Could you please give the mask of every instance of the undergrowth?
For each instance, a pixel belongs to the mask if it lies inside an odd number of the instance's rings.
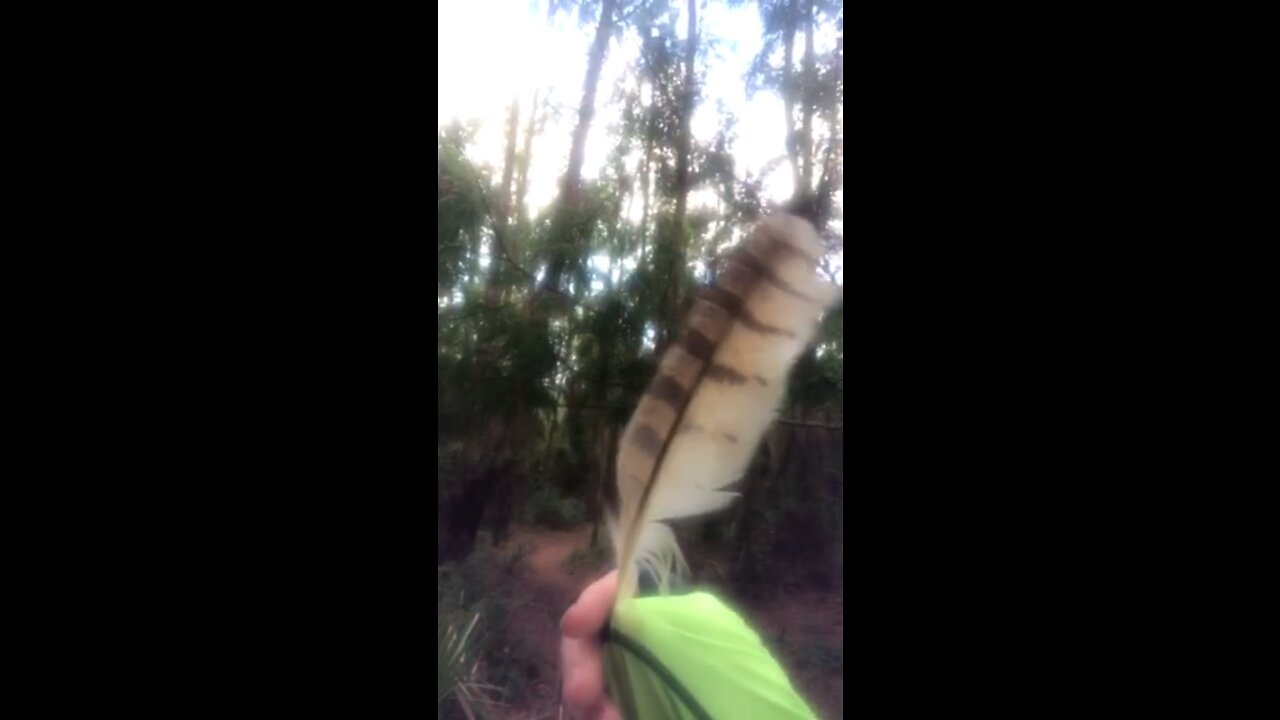
[[[492,717],[492,708],[499,705],[521,707],[527,700],[529,667],[534,666],[523,638],[511,625],[511,610],[517,600],[501,581],[493,582],[529,551],[513,553],[514,558],[501,556],[490,547],[480,545],[464,562],[438,567],[438,623],[439,655],[438,716],[440,720],[450,720]]]
[[[585,522],[586,512],[582,500],[563,496],[554,486],[544,483],[537,486],[531,495],[528,510],[528,518],[534,525],[556,530],[568,530]]]

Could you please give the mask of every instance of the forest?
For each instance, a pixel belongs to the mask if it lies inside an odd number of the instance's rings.
[[[843,5],[831,0],[552,0],[535,5],[509,0],[516,13],[532,12],[545,27],[569,28],[579,58],[571,91],[531,81],[505,99],[502,117],[457,117],[442,103],[438,140],[437,570],[438,574],[438,717],[560,718],[557,643],[561,616],[586,584],[606,570],[613,558],[604,519],[623,432],[667,347],[677,340],[699,290],[714,282],[726,255],[769,213],[787,210],[812,220],[827,248],[819,270],[831,282],[843,286]],[[782,407],[735,489],[741,496],[725,510],[675,527],[696,584],[717,587],[743,611],[821,717],[843,717],[844,478],[843,301],[822,316],[817,336],[795,363]],[[780,128],[775,138],[746,132],[749,108],[776,108],[767,126]],[[747,17],[757,32],[744,38],[736,25],[714,19]],[[743,72],[724,70],[735,56],[745,57]],[[777,153],[754,165],[763,148]],[[752,97],[777,101],[751,106]]]

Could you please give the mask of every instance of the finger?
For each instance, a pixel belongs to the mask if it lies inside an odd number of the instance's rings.
[[[582,640],[563,638],[560,645],[561,659],[561,685],[560,692],[562,701],[572,709],[576,714],[580,714],[583,709],[577,701],[576,690],[574,697],[570,698],[566,690],[572,685],[577,686],[577,678],[584,670],[585,659],[582,650]]]
[[[563,667],[565,668],[563,696],[566,703],[581,710],[593,710],[604,700],[604,691],[603,662],[600,647],[592,641],[574,638],[567,638],[562,641]]]
[[[584,638],[594,636],[604,625],[611,611],[617,592],[617,572],[615,569],[585,589],[575,604],[566,612],[561,624],[562,632],[568,637]]]

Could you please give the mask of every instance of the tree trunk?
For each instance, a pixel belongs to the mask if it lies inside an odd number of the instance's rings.
[[[603,0],[600,19],[589,57],[578,121],[574,130],[568,168],[563,179],[555,217],[552,224],[552,233],[565,245],[576,248],[578,244],[574,224],[579,212],[582,166],[584,161],[586,139],[594,113],[595,96],[609,41],[613,33],[616,0]],[[503,455],[512,452],[512,448],[526,448],[536,441],[536,432],[530,404],[528,383],[535,383],[539,378],[527,378],[526,383],[517,388],[514,412],[506,421],[519,429],[508,433],[505,446],[494,448],[495,454]],[[531,292],[524,309],[528,329],[535,336],[550,333],[550,323],[545,306],[535,301],[540,292]],[[556,250],[551,253],[544,282],[536,290],[558,292],[561,278],[567,262],[566,250]],[[556,423],[554,419],[549,433],[547,452],[551,453]],[[516,478],[525,477],[521,471]],[[513,468],[519,461],[512,461]]]
[[[796,197],[806,196],[813,186],[814,151],[813,146],[814,88],[815,74],[814,25],[814,0],[808,0],[805,12],[805,52],[799,96],[801,101],[802,127],[800,136],[802,168],[800,184],[797,188]]]
[[[474,285],[481,281],[480,255],[481,245],[481,232],[471,233],[466,282],[471,285]]]
[[[837,38],[836,49],[834,56],[834,76],[833,81],[836,98],[833,106],[824,109],[823,117],[830,134],[823,163],[822,179],[819,183],[819,188],[825,187],[833,194],[843,188],[843,141],[842,137],[843,79],[843,36],[841,19],[838,24],[841,30]]]
[[[488,514],[495,528],[495,542],[502,543],[509,522],[510,508],[510,480],[512,433],[508,423],[490,420],[484,430],[468,438],[466,442],[472,473],[461,493],[461,506],[450,510],[459,517],[450,521],[453,535],[449,542],[454,552],[469,552],[482,519]],[[510,106],[507,129],[505,162],[494,220],[488,269],[484,290],[484,305],[495,309],[501,299],[504,258],[503,245],[509,224],[512,186],[516,162],[515,148],[519,114],[518,98]],[[490,326],[482,324],[477,329],[476,346],[469,352],[474,360],[468,381],[473,387],[483,384],[483,370],[497,366],[501,358],[503,338]],[[490,507],[490,499],[496,494],[499,500]],[[466,539],[460,535],[470,533]]]
[[[508,116],[504,164],[498,208],[498,220],[504,229],[509,222],[513,204],[512,187],[517,165],[517,136],[519,120],[519,97],[512,100]]]
[[[592,481],[588,483],[586,503],[589,517],[592,523],[591,546],[595,546],[598,539],[598,530],[603,511],[602,495],[603,489],[609,480],[611,437],[612,431],[611,424],[607,418],[607,410],[595,411],[602,416],[602,422],[597,423],[594,433],[594,443],[596,447],[595,467],[592,474]]]
[[[595,497],[596,511],[593,517],[593,526],[590,546],[595,547],[598,543],[598,530],[606,508],[611,489],[617,489],[614,480],[617,472],[616,465],[618,451],[619,429],[611,420],[606,420],[607,429],[605,451],[605,463],[602,484],[597,490]]]
[[[690,190],[689,169],[692,140],[691,119],[695,102],[695,65],[697,46],[697,0],[688,0],[687,7],[688,23],[684,65],[685,73],[681,96],[680,121],[681,126],[678,140],[676,173],[677,191],[675,216],[671,234],[672,249],[667,296],[668,325],[665,336],[668,343],[674,340],[678,332],[682,314],[682,291],[685,264],[688,250],[688,239],[686,231],[687,202]]]
[[[643,169],[641,173],[642,193],[642,217],[640,227],[641,236],[640,261],[643,265],[647,249],[648,228],[650,213],[650,203],[651,197],[650,193],[652,160],[652,121],[650,120],[646,132],[643,163]]]
[[[511,104],[508,118],[504,167],[497,205],[497,215],[495,219],[494,234],[490,249],[489,270],[485,291],[485,301],[492,305],[497,303],[502,285],[501,279],[505,260],[504,248],[507,239],[512,201],[512,186],[517,162],[516,151],[517,133],[519,114],[519,102],[518,97]]]
[[[554,455],[554,443],[560,420],[560,414],[559,410],[553,408],[551,421],[548,429],[543,452],[543,476],[549,476],[552,472],[553,465],[555,460]]]
[[[562,182],[556,213],[558,222],[553,222],[553,233],[563,233],[570,247],[577,248],[576,221],[580,203],[582,166],[585,158],[585,146],[595,110],[595,102],[600,75],[607,54],[608,44],[614,29],[616,0],[603,0],[600,18],[588,60],[588,64],[578,116],[578,121],[573,134],[568,167]],[[559,289],[560,280],[568,260],[564,249],[553,253],[543,285],[543,289],[555,291]]]
[[[525,130],[523,149],[519,161],[518,175],[515,206],[520,224],[524,225],[528,220],[528,214],[525,203],[528,187],[528,175],[531,164],[532,142],[535,134],[536,120],[538,113],[538,91],[535,90],[528,120]],[[513,247],[508,249],[514,252]]]
[[[795,80],[792,72],[794,52],[794,44],[798,13],[798,0],[789,0],[787,8],[784,29],[784,65],[782,71],[782,94],[784,102],[785,118],[786,148],[793,174],[794,184],[797,194],[801,186],[801,179],[798,150],[794,130]]]
[[[488,464],[477,471],[463,483],[459,491],[441,499],[437,521],[443,526],[438,529],[438,563],[462,560],[469,555],[474,546],[479,527],[497,481],[507,470],[506,464]]]
[[[595,482],[588,482],[586,504],[589,516],[593,524],[592,547],[596,542],[599,521],[603,510],[603,490],[610,478],[613,423],[607,409],[594,410],[599,415],[594,427],[593,439],[597,451],[596,462],[591,475]],[[600,408],[606,407],[610,375],[611,361],[613,357],[616,337],[613,332],[603,332],[597,338],[599,344],[592,382],[591,401]]]

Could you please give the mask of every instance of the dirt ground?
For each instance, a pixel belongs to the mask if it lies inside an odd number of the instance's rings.
[[[584,587],[605,572],[605,563],[580,561],[590,542],[589,526],[569,531],[517,528],[503,546],[496,549],[497,565],[489,571],[489,581],[510,598],[507,621],[510,628],[519,628],[521,633],[508,639],[510,653],[522,659],[520,682],[523,698],[493,711],[502,720],[560,720],[558,667],[559,619]],[[823,592],[800,590],[766,599],[746,600],[736,603],[776,653],[801,692],[824,719],[843,718],[843,591]],[[579,551],[579,562],[566,562]]]

